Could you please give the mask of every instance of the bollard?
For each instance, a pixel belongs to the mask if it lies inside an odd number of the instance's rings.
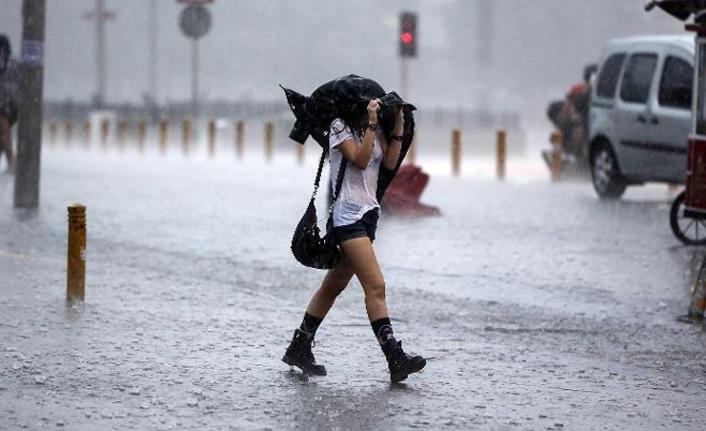
[[[296,146],[297,163],[300,165],[304,165],[305,155],[305,148],[304,144],[301,144]]]
[[[76,203],[68,206],[68,241],[67,264],[67,302],[72,303],[76,301],[83,301],[85,294],[85,269],[86,247],[86,207],[80,204]]]
[[[109,131],[109,123],[108,119],[102,119],[100,124],[101,142],[105,147],[106,144]]]
[[[87,145],[91,142],[91,121],[87,120],[83,122],[83,137],[85,140]]]
[[[459,176],[461,172],[461,155],[462,151],[461,132],[459,129],[454,129],[452,133],[452,174],[455,176]]]
[[[244,142],[244,121],[238,121],[235,125],[235,138],[236,154],[238,158],[242,158],[243,154]]]
[[[169,126],[169,120],[165,119],[161,119],[159,123],[159,138],[160,152],[165,154],[167,146],[167,137]]]
[[[273,143],[274,127],[271,121],[265,124],[265,157],[267,161],[271,161],[273,154]]]
[[[127,121],[123,120],[119,120],[117,124],[117,136],[119,143],[123,146],[125,140],[125,136],[128,126],[128,125]]]
[[[73,130],[73,124],[71,120],[67,120],[65,123],[65,137],[68,144],[72,140]]]
[[[215,153],[216,147],[215,149],[216,143],[217,133],[215,120],[208,120],[208,152],[211,157],[213,157]]]
[[[552,147],[551,156],[552,154],[551,163],[551,180],[555,182],[559,181],[561,177],[561,172],[563,163],[562,134],[558,131],[554,131],[551,135],[550,140]]]
[[[497,140],[497,164],[496,168],[497,176],[498,180],[504,180],[506,173],[506,132],[503,130],[498,130],[496,138]]]
[[[190,118],[183,118],[182,121],[182,150],[185,155],[189,153],[189,143],[191,132],[192,127],[192,123]]]
[[[146,128],[147,128],[145,120],[140,120],[138,124],[138,143],[139,149],[140,151],[144,151],[144,147],[146,138]]]
[[[55,143],[57,138],[58,125],[53,121],[52,120],[49,124],[50,141],[51,143]]]

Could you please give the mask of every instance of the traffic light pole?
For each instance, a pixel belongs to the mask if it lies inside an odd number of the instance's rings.
[[[402,95],[403,100],[409,100],[409,57],[401,57],[401,69],[400,88]]]
[[[192,65],[191,100],[191,115],[193,119],[196,119],[198,112],[198,98],[199,76],[199,51],[198,38],[192,38]]]
[[[43,60],[45,16],[45,0],[23,0],[22,12],[23,22],[20,77],[21,97],[19,112],[18,135],[18,146],[14,195],[14,204],[15,208],[36,209],[39,204],[39,189],[43,88]]]

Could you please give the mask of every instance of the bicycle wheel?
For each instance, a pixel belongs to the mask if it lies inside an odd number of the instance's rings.
[[[670,226],[675,236],[683,243],[687,245],[706,245],[706,219],[697,219],[684,216],[684,206],[685,192],[681,192],[675,199],[670,210]]]

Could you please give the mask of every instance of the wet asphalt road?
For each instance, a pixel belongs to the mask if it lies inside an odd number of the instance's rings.
[[[330,370],[327,377],[305,379],[278,361],[322,273],[297,266],[287,250],[291,232],[305,206],[313,176],[313,159],[303,168],[282,157],[269,166],[255,155],[238,162],[224,155],[214,160],[124,152],[103,153],[47,148],[43,161],[42,207],[36,215],[12,211],[12,177],[0,174],[0,429],[468,429],[519,430],[556,429],[638,429],[701,430],[706,428],[706,334],[703,327],[677,323],[675,317],[684,313],[700,252],[679,246],[668,230],[667,215],[670,193],[661,185],[631,190],[621,202],[599,203],[587,184],[549,184],[545,178],[513,176],[513,160],[508,167],[509,180],[503,184],[473,174],[474,165],[464,167],[464,180],[436,173],[422,199],[443,209],[442,218],[415,220],[383,217],[376,246],[386,279],[395,329],[405,348],[431,358],[425,371],[400,385],[389,385],[384,359],[366,322],[361,287],[352,282],[318,332],[315,355]],[[64,307],[66,205],[78,200],[88,206],[87,299],[83,308]]]

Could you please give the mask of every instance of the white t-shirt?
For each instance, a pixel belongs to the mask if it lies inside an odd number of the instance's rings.
[[[379,168],[383,157],[378,130],[373,143],[373,152],[367,167],[362,170],[349,161],[346,165],[344,177],[342,183],[340,195],[335,203],[333,214],[333,223],[334,227],[349,225],[358,222],[367,211],[380,207],[376,197]],[[331,122],[329,134],[331,179],[331,192],[335,195],[335,188],[341,161],[344,157],[338,146],[347,139],[353,139],[358,145],[362,145],[362,137],[358,134],[353,132],[342,120],[338,118]]]

